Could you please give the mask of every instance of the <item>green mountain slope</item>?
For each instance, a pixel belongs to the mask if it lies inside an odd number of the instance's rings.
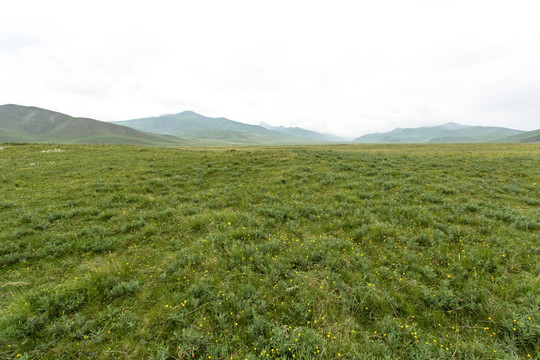
[[[439,126],[414,128],[397,128],[389,132],[368,134],[353,140],[358,143],[482,143],[493,142],[502,138],[519,134],[524,131],[499,127],[470,126],[451,123]]]
[[[40,108],[9,104],[0,106],[0,142],[36,142],[69,143],[110,144],[157,145],[165,146],[184,145],[188,143],[184,140],[171,136],[145,133],[131,128],[87,118],[77,118],[64,114]]]
[[[212,118],[201,115],[191,111],[185,111],[177,114],[170,114],[157,117],[144,118],[120,121],[113,122],[113,123],[131,127],[138,130],[151,132],[161,134],[168,134],[191,140],[200,144],[263,144],[267,145],[276,144],[298,144],[327,142],[328,141],[303,134],[292,134],[265,128],[262,126],[245,124],[224,118]]]
[[[514,143],[536,143],[540,142],[540,129],[524,132],[521,133],[516,135],[510,136],[497,140],[497,142]]]

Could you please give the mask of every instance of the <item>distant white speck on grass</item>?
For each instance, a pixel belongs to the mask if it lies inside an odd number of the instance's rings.
[[[3,150],[5,150],[5,147],[0,147],[0,151]]]
[[[58,153],[67,151],[68,150],[58,149],[59,148],[56,149],[42,150],[41,153]]]

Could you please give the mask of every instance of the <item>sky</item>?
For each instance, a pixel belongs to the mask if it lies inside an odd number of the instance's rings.
[[[107,121],[132,119],[191,110],[210,117],[224,117],[245,123],[293,126],[349,137],[407,127],[439,125],[450,121],[470,125],[501,126],[524,130],[540,129],[540,1],[431,0],[325,1],[310,0],[146,1],[57,1],[18,0],[3,3],[0,27],[0,104],[10,103],[40,107],[72,115]]]

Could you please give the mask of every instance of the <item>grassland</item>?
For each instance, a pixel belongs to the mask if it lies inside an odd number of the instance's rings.
[[[0,149],[0,359],[120,359],[124,358],[163,359],[515,359],[540,358],[540,145],[422,145],[187,149],[94,145],[6,145]]]

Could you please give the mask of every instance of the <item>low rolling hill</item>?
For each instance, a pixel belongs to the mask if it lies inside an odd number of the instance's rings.
[[[515,135],[503,138],[496,141],[496,142],[513,143],[539,143],[540,141],[540,129],[536,129],[538,130],[529,131],[525,132]]]
[[[456,124],[457,123],[449,123],[439,126],[412,128],[397,128],[388,132],[368,134],[355,139],[354,142],[359,143],[485,143],[498,141],[498,140],[523,133],[523,131],[519,130],[500,127],[472,126]]]
[[[171,136],[146,133],[127,127],[87,118],[74,117],[54,111],[33,107],[9,104],[0,106],[0,142],[38,142],[61,143],[113,144],[156,145],[164,146],[185,145],[190,142]]]

